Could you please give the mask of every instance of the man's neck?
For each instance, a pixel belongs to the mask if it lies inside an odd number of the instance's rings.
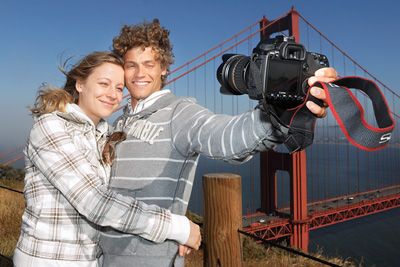
[[[140,99],[134,99],[131,95],[131,101],[132,109],[134,110],[136,106]]]
[[[134,99],[132,96],[131,101],[132,109],[133,113],[136,113],[142,111],[142,110],[147,108],[153,104],[157,99],[164,95],[171,92],[169,91],[171,90],[165,89],[163,90],[157,91],[153,93],[145,99]]]

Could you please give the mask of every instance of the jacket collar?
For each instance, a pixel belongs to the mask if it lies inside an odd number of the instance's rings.
[[[133,112],[133,108],[131,98],[128,99],[126,107],[124,109],[124,114],[128,115],[128,116],[140,114],[140,118],[141,117],[145,116],[146,117],[151,114],[158,110],[167,106],[174,100],[175,96],[175,95],[168,90],[168,92],[163,94],[159,97],[157,99],[154,103],[139,112],[135,114]],[[151,98],[153,94],[152,95],[147,98]]]
[[[72,103],[68,103],[66,107],[66,112],[56,111],[55,112],[58,116],[70,121],[71,121],[77,124],[82,124],[82,126],[87,126],[85,127],[93,128],[103,133],[107,131],[108,131],[108,125],[106,121],[102,119],[101,119],[96,127],[93,122],[82,110],[78,105]]]

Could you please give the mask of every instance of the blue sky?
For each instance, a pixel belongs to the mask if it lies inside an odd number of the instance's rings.
[[[118,34],[122,24],[136,24],[146,20],[159,19],[162,25],[171,31],[170,37],[174,47],[175,63],[171,70],[183,64],[229,38],[259,20],[264,15],[271,20],[278,18],[290,10],[293,5],[299,13],[340,48],[390,88],[399,94],[397,78],[400,61],[398,46],[400,39],[399,33],[400,19],[398,15],[399,3],[393,0],[363,1],[348,0],[330,1],[299,0],[259,1],[205,0],[196,2],[179,0],[161,1],[131,0],[95,1],[81,0],[59,1],[41,1],[1,0],[0,17],[0,50],[1,56],[0,65],[1,95],[0,102],[0,156],[24,144],[28,136],[32,123],[27,107],[33,103],[38,88],[44,81],[60,86],[65,79],[57,68],[57,60],[60,54],[65,52],[69,55],[84,55],[96,50],[110,50],[112,38]]]

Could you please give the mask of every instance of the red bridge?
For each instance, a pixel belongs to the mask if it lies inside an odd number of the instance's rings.
[[[291,245],[301,248],[307,252],[308,238],[308,231],[314,229],[357,218],[400,206],[400,186],[390,186],[392,187],[358,193],[354,195],[345,196],[308,203],[306,206],[308,211],[302,220],[293,220],[294,216],[291,212],[291,208],[281,208],[268,215],[261,212],[245,215],[243,219],[243,230],[264,239],[271,240],[278,240],[284,238],[290,238]]]

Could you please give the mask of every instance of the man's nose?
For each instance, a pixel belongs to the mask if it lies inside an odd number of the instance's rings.
[[[143,67],[142,66],[138,66],[136,70],[135,75],[137,77],[141,77],[145,76],[145,72]]]

